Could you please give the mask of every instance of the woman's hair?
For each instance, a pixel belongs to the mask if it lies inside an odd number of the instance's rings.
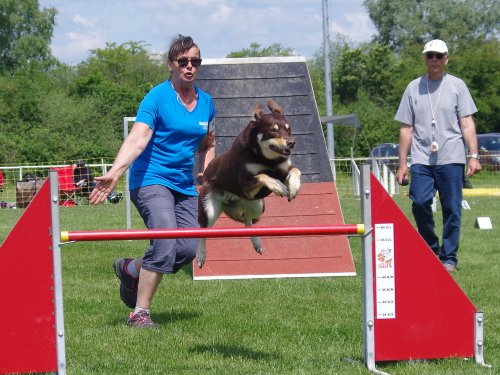
[[[174,61],[178,56],[184,52],[188,51],[195,46],[200,52],[200,50],[198,46],[193,40],[190,36],[184,36],[178,33],[178,36],[173,39],[170,46],[167,58],[168,58],[168,61]]]

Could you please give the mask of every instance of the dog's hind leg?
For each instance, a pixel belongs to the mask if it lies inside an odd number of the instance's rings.
[[[250,237],[250,239],[254,248],[257,253],[262,254],[263,250],[263,247],[261,238],[256,236],[254,237]],[[248,220],[250,221],[245,221],[245,226],[247,227],[251,227],[252,225],[252,220]]]
[[[201,228],[207,228],[212,227],[221,212],[221,202],[213,196],[213,192],[209,192],[205,194],[202,192],[199,199],[199,203],[198,220]],[[200,238],[199,241],[196,255],[196,259],[198,267],[202,268],[205,262],[206,258],[206,238]]]
[[[264,211],[264,200],[259,199],[257,200],[244,200],[240,202],[240,207],[243,208],[244,223],[246,227],[251,227],[253,222],[258,220],[262,215]],[[260,237],[254,236],[255,237],[250,237],[250,239],[254,248],[257,253],[262,254],[263,248],[262,241]]]
[[[202,268],[205,262],[206,258],[206,239],[204,238],[200,238],[199,241],[197,250],[196,257],[197,264],[199,268]]]
[[[264,200],[262,199],[249,200],[245,199],[239,199],[241,200],[234,201],[229,205],[224,205],[223,208],[224,212],[232,219],[236,221],[243,222],[246,227],[251,227],[253,223],[259,220],[262,215],[264,211]],[[256,252],[262,255],[263,248],[261,239],[258,237],[250,237],[253,246]]]

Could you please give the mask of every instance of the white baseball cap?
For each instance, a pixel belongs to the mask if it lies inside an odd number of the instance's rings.
[[[434,52],[446,54],[448,53],[448,49],[446,43],[443,41],[439,39],[435,39],[425,44],[423,52],[424,54],[428,52]]]

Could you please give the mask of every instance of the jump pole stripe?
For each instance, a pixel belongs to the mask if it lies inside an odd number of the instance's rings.
[[[233,237],[270,236],[288,236],[329,235],[362,235],[365,231],[364,224],[345,224],[347,225],[327,226],[289,226],[267,227],[224,228],[203,228],[171,229],[129,230],[76,231],[61,231],[61,242],[130,240],[159,239],[192,238],[210,238]]]

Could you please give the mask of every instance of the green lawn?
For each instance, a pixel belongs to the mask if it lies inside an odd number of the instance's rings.
[[[132,329],[125,324],[129,310],[121,303],[118,293],[118,282],[111,268],[114,257],[142,255],[146,241],[100,242],[84,242],[63,246],[64,313],[65,317],[67,368],[70,375],[182,374],[369,374],[363,364],[361,268],[360,238],[352,238],[351,242],[358,276],[348,277],[221,281],[193,281],[189,266],[176,275],[165,277],[160,287],[152,310],[153,318],[162,325],[158,331]],[[393,374],[500,374],[500,307],[497,289],[500,285],[498,255],[499,249],[500,201],[498,197],[469,197],[468,201],[472,209],[464,210],[459,270],[454,277],[479,310],[485,313],[485,360],[495,368],[487,369],[479,366],[472,360],[456,359],[386,363],[377,364],[378,369]],[[125,224],[124,204],[87,207],[61,208],[61,230],[123,229]],[[359,201],[345,195],[341,201],[346,223],[359,223]],[[4,238],[23,210],[6,210],[0,210],[0,238]],[[477,216],[490,216],[494,230],[475,230],[474,223]],[[410,206],[408,198],[403,195],[394,199],[408,216]],[[140,220],[133,210],[133,228],[143,228]]]

